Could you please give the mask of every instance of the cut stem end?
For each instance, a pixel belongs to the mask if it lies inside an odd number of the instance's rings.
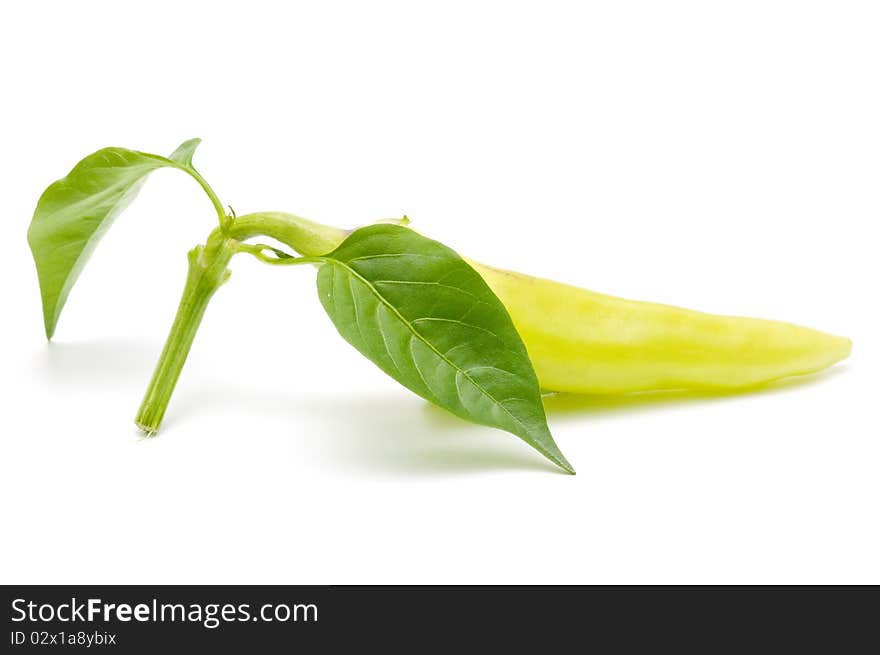
[[[223,235],[218,229],[210,235],[205,246],[198,246],[188,253],[189,265],[187,280],[174,322],[135,420],[136,426],[149,436],[156,435],[208,304],[215,291],[228,279],[229,273],[226,267],[235,250],[235,242]]]

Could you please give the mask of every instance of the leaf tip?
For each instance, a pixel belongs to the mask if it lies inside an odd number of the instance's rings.
[[[574,468],[560,450],[554,443],[551,443],[551,447],[539,448],[538,449],[545,457],[560,468],[566,473],[572,475],[576,475],[576,472]]]
[[[43,307],[43,319],[45,335],[47,340],[51,341],[54,335],[56,329],[58,318],[58,311],[55,311],[48,306],[44,302]]]
[[[195,151],[203,139],[197,137],[188,140],[182,143],[169,157],[169,159],[185,167],[192,167],[192,159]]]
[[[566,460],[566,458],[560,455],[560,459],[554,462],[566,473],[575,476],[576,472],[572,465]]]

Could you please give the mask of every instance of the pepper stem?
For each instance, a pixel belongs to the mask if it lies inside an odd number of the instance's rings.
[[[200,245],[188,252],[189,265],[187,279],[175,319],[135,420],[136,425],[149,435],[155,434],[158,430],[198,329],[208,304],[214,293],[229,277],[229,271],[226,267],[235,251],[236,242],[225,235],[219,229],[212,232],[204,246]]]
[[[348,235],[349,231],[321,224],[292,214],[281,212],[260,212],[236,217],[227,230],[230,236],[240,241],[256,236],[269,236],[289,246],[304,256],[317,256],[326,254],[335,249]]]
[[[233,254],[241,251],[260,252],[260,247],[247,248],[241,241],[260,235],[272,237],[292,248],[304,256],[289,263],[303,263],[333,250],[348,236],[349,231],[317,223],[294,215],[281,212],[260,212],[232,218],[212,232],[204,246],[198,246],[188,253],[189,265],[187,280],[173,325],[135,420],[136,425],[149,435],[155,434],[158,430],[208,304],[214,293],[229,277],[227,266]],[[392,220],[401,224],[408,224],[408,218]]]

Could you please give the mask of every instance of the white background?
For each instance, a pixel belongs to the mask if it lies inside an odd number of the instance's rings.
[[[877,242],[880,169],[880,23],[875,2],[591,3],[160,3],[146,3],[19,3],[3,8],[0,26],[3,238],[0,361],[0,579],[6,583],[490,583],[880,583],[878,375],[880,368]],[[158,439],[140,440],[131,422],[177,306],[188,248],[204,239],[216,219],[197,185],[178,171],[158,171],[101,244],[71,295],[53,344],[44,342],[37,281],[24,236],[39,193],[85,155],[108,144],[165,153],[193,135],[205,138],[195,164],[237,213],[277,208],[348,227],[407,212],[419,229],[482,261],[617,294],[720,312],[784,319],[852,337],[854,357],[825,375],[758,394],[719,398],[682,395],[547,400],[554,438],[579,472],[562,476],[516,437],[449,418],[394,383],[340,339],[317,302],[312,269],[272,269],[241,256],[207,314]]]

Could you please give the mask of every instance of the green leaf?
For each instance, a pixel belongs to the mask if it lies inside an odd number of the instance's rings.
[[[183,143],[170,158],[116,147],[99,150],[80,161],[67,176],[51,184],[40,197],[28,233],[28,240],[36,264],[41,290],[46,338],[51,338],[69,293],[95,246],[114,220],[134,198],[150,172],[163,167],[175,167],[186,171],[202,182],[191,166],[192,155],[200,140],[194,139]]]
[[[320,301],[343,337],[390,376],[424,398],[465,419],[514,433],[567,472],[575,472],[557,447],[548,428],[537,379],[523,344],[506,310],[478,273],[451,249],[401,226],[373,225],[354,231],[335,251],[323,257],[317,280]]]

